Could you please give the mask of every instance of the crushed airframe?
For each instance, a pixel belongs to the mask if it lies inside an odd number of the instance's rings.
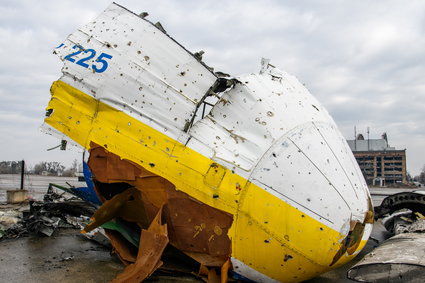
[[[371,252],[364,256],[364,258],[349,269],[347,273],[347,278],[360,282],[424,282],[425,274],[424,250],[425,238],[425,191],[406,191],[387,196],[379,206],[375,207],[375,220],[382,219],[382,224],[392,236],[381,244]]]
[[[373,224],[373,210],[368,189],[351,151],[329,114],[297,79],[263,60],[260,73],[231,78],[213,70],[202,62],[200,53],[195,56],[166,34],[159,24],[154,24],[114,3],[92,22],[73,33],[54,51],[64,63],[62,77],[51,86],[52,97],[47,108],[44,128],[47,132],[72,141],[90,151],[89,164],[97,194],[103,203],[84,232],[111,221],[121,228],[107,231],[116,253],[128,267],[115,281],[142,281],[161,265],[161,253],[167,245],[171,245],[197,261],[212,279],[220,276],[222,282],[227,281],[227,274],[260,282],[300,282],[346,263],[360,251],[368,239]],[[136,238],[130,236],[126,232],[136,233]]]

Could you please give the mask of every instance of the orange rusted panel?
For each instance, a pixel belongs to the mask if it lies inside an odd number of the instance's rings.
[[[122,159],[93,142],[88,163],[93,175],[97,191],[105,202],[92,217],[92,222],[83,229],[87,232],[115,218],[120,218],[137,225],[142,229],[139,252],[136,259],[128,242],[114,231],[108,231],[113,247],[122,261],[129,265],[122,274],[117,277],[116,282],[126,282],[130,280],[141,280],[147,276],[156,269],[163,250],[165,241],[183,252],[205,266],[212,267],[225,267],[227,273],[231,251],[231,243],[228,233],[233,221],[233,216],[196,200],[185,193],[176,190],[174,185],[167,180],[129,161]],[[124,188],[110,192],[105,187],[113,183],[115,189],[123,184]],[[116,194],[111,197],[109,193]],[[164,221],[165,225],[159,222]],[[151,253],[156,254],[155,258]]]
[[[158,268],[162,265],[161,257],[164,250],[168,243],[167,226],[166,224],[162,224],[161,218],[162,214],[162,208],[161,208],[147,230],[142,230],[140,238],[140,244],[136,262],[127,266],[124,271],[120,274],[111,282],[115,283],[128,282],[140,282],[148,277]]]
[[[113,245],[114,251],[115,253],[119,258],[125,265],[128,265],[135,262],[137,258],[137,249],[135,252],[135,249],[131,247],[121,235],[117,232],[112,230],[106,229],[105,230],[106,234],[110,240],[112,245]]]

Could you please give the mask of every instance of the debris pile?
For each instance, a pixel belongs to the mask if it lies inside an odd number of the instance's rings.
[[[391,233],[397,235],[403,233],[425,232],[425,217],[419,212],[413,212],[409,210],[404,211],[400,211],[392,214],[382,219],[382,222],[386,229]]]
[[[69,197],[66,193],[59,194],[53,188],[52,183],[48,189],[43,201],[30,201],[28,205],[18,208],[0,211],[0,238],[16,238],[31,235],[52,236],[56,229],[63,228],[67,228],[82,229],[89,221],[96,208],[90,204],[73,196]]]
[[[16,210],[9,209],[4,211],[0,211],[0,239],[7,235],[8,234],[8,230],[15,226],[18,222],[19,220],[22,216],[22,212],[17,210]]]
[[[136,256],[140,241],[140,235],[136,233],[129,227],[129,223],[119,218],[105,222],[102,226],[89,231],[90,218],[97,208],[87,199],[81,200],[75,193],[72,197],[75,188],[67,188],[51,183],[42,201],[31,201],[23,206],[7,206],[0,210],[0,239],[14,239],[31,235],[45,237],[51,237],[58,229],[76,229],[85,231],[83,236],[104,246],[112,248],[111,241],[116,244],[120,242],[123,246],[127,241],[132,246],[124,246],[119,250],[113,248],[111,254],[115,254],[127,266],[125,270],[135,264],[130,264],[125,260]],[[174,247],[164,242],[164,252],[160,254],[152,254],[161,265],[154,278],[174,280],[178,278],[193,282],[203,282],[212,276],[219,281],[219,277],[215,270],[211,271]],[[115,280],[135,279],[140,274],[132,272],[131,267],[129,272],[125,272]],[[73,255],[61,257],[60,261],[69,261],[74,259]],[[63,193],[58,193],[54,188],[62,189]],[[230,277],[228,282],[235,282]],[[160,221],[161,216],[156,220]],[[106,235],[111,236],[111,240]]]
[[[354,280],[362,282],[424,282],[425,274],[425,265],[423,259],[425,240],[425,192],[421,191],[414,192],[404,192],[391,195],[385,198],[380,206],[375,207],[375,218],[381,220],[386,230],[395,236],[391,237],[370,253],[365,256],[361,261],[350,269],[347,274],[348,278]]]
[[[375,208],[375,219],[382,219],[382,223],[389,232],[396,235],[401,233],[416,232],[425,232],[425,226],[424,218],[425,212],[425,191],[416,191],[412,192],[404,192],[391,195],[385,198],[380,206]]]

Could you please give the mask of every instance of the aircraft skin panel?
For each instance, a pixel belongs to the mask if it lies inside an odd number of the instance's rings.
[[[303,207],[308,210],[320,221],[327,221],[327,225],[346,234],[349,228],[346,224],[352,219],[363,221],[367,208],[368,196],[364,191],[358,190],[350,180],[344,174],[344,170],[355,171],[348,166],[344,169],[339,161],[340,156],[334,156],[325,141],[319,133],[319,129],[322,129],[323,125],[316,125],[312,123],[307,123],[294,129],[275,143],[258,163],[251,176],[253,183],[260,183],[273,194],[281,195],[296,207]]]
[[[261,74],[253,74],[237,77],[238,82],[233,89],[224,92],[219,101],[212,109],[205,119],[199,120],[190,130],[190,134],[197,137],[200,141],[213,148],[217,157],[245,171],[250,172],[268,148],[278,139],[301,124],[311,122],[322,122],[336,127],[332,119],[327,112],[321,105],[296,78],[273,67],[269,67]]]
[[[73,33],[59,46],[54,51],[64,63],[62,71],[64,75],[61,80],[81,90],[91,96],[150,124],[159,131],[166,132],[176,138],[193,115],[197,104],[216,80],[216,76],[187,51],[160,30],[147,21],[115,4],[111,4],[100,16],[90,23]]]
[[[350,149],[337,129],[335,124],[327,112],[296,78],[276,69],[265,67],[263,74],[238,77],[239,83],[232,89],[225,92],[206,118],[198,121],[188,133],[214,150],[213,160],[234,171],[305,212],[319,221],[325,221],[328,226],[344,234],[349,233],[350,221],[363,221],[368,210],[368,201],[370,197],[364,180],[358,176],[358,166],[352,163],[350,157]]]
[[[244,274],[245,276],[243,277],[248,278],[255,278],[255,282],[263,283],[267,282],[268,283],[273,283],[280,282],[267,276],[263,274],[248,266],[242,262],[234,258],[230,258],[234,269],[237,274],[240,275]]]
[[[356,160],[349,147],[344,137],[340,134],[336,137],[331,134],[335,131],[327,126],[322,125],[321,129],[319,130],[320,134],[326,142],[330,149],[340,149],[340,153],[334,151],[333,154],[338,154],[339,156],[338,161],[340,162],[342,171],[341,173],[345,175],[350,181],[350,183],[355,190],[355,193],[358,194],[358,199],[361,199],[361,195],[366,195],[370,198],[370,194],[365,180]]]
[[[68,136],[82,146],[88,149],[91,141],[105,147],[108,151],[142,166],[172,182],[177,188],[204,203],[237,216],[236,220],[229,231],[229,235],[232,241],[232,256],[256,270],[270,277],[283,282],[292,282],[280,265],[285,263],[289,266],[296,262],[300,266],[304,266],[297,279],[311,277],[328,269],[338,245],[346,235],[342,234],[311,217],[307,214],[266,191],[261,187],[249,182],[244,178],[223,167],[224,177],[217,188],[207,185],[213,183],[214,178],[208,178],[209,167],[216,162],[198,153],[128,115],[101,102],[63,82],[57,80],[52,87],[52,98],[47,109],[54,109],[51,115],[45,119],[46,123]],[[338,261],[339,265],[349,260],[352,256],[345,255]],[[286,253],[293,258],[284,261]],[[292,274],[297,274],[296,270],[290,269]],[[246,248],[255,246],[255,249]]]
[[[264,59],[260,73],[224,79],[218,77],[203,63],[157,27],[117,4],[111,4],[98,18],[72,34],[55,51],[64,63],[62,77],[51,86],[52,97],[47,107],[45,122],[50,132],[58,131],[86,149],[96,144],[115,156],[110,158],[127,166],[137,165],[139,170],[146,170],[165,179],[178,190],[206,206],[231,214],[233,221],[228,231],[231,244],[231,259],[236,273],[258,282],[299,282],[313,277],[350,260],[362,249],[370,235],[373,215],[368,189],[352,154],[329,114],[296,78],[274,67]],[[203,117],[199,117],[199,108],[207,96],[219,99]],[[225,80],[227,88],[216,87]]]

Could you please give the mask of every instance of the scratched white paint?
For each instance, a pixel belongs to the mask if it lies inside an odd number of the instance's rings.
[[[343,233],[348,233],[350,220],[363,222],[365,215],[368,210],[368,190],[360,171],[345,140],[327,111],[320,104],[296,78],[271,66],[262,66],[262,74],[245,76],[237,78],[241,83],[222,95],[221,99],[213,108],[209,115],[195,124],[188,133],[196,139],[191,139],[187,145],[199,150],[198,141],[213,149],[212,159],[240,174],[267,191],[328,226]]]
[[[96,20],[70,35],[63,45],[54,50],[64,62],[62,80],[91,96],[133,117],[176,140],[231,170],[324,224],[346,235],[352,220],[363,222],[368,206],[369,192],[356,162],[346,142],[329,114],[296,78],[268,64],[268,60],[263,60],[260,73],[237,77],[238,84],[220,94],[220,98],[205,118],[196,120],[187,133],[183,130],[195,113],[197,105],[216,81],[216,76],[177,43],[150,23],[116,4],[111,4]],[[73,45],[80,45],[87,49],[94,49],[98,54],[105,53],[111,55],[106,70],[93,76],[93,65],[99,65],[95,57],[87,62],[90,66],[86,68],[66,60],[65,56],[75,51]],[[240,269],[239,274],[262,283],[270,279],[235,259],[231,261]],[[371,229],[368,224],[363,239],[369,236]],[[255,218],[255,211],[250,215]]]
[[[61,80],[79,89],[87,94],[128,114],[175,139],[180,136],[186,124],[194,113],[197,104],[201,99],[216,79],[215,75],[176,42],[149,22],[118,5],[112,3],[98,18],[70,35],[61,47],[55,49],[55,53],[64,61],[63,74]],[[96,56],[86,62],[90,66],[86,68],[63,58],[79,49],[73,49],[74,45],[79,45],[86,49],[92,49],[96,51]],[[111,55],[112,59],[105,59],[109,67],[103,72],[92,75],[94,71],[91,65],[101,66],[102,64],[95,61],[100,53]],[[91,53],[82,53],[71,58],[77,60],[86,57]]]

